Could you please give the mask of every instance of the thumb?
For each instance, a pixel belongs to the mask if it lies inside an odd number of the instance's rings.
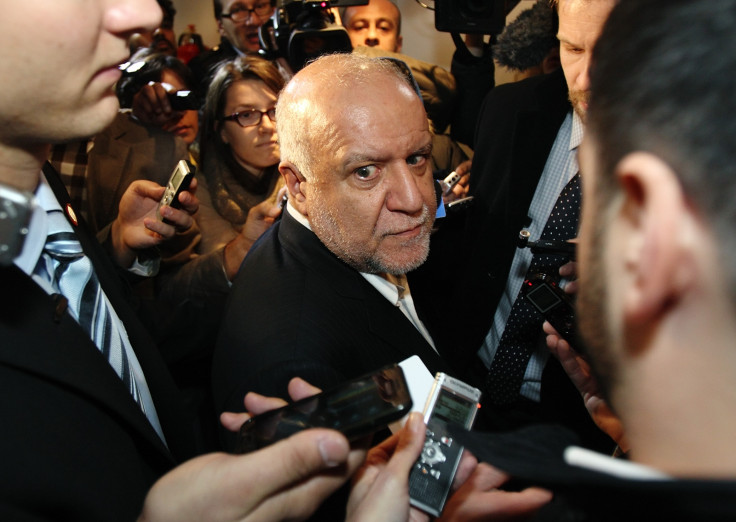
[[[321,429],[312,429],[300,432],[288,438],[249,455],[252,459],[248,465],[260,470],[260,479],[263,484],[268,484],[270,490],[276,490],[301,481],[323,470],[336,467],[346,462],[350,449],[347,439],[337,431]]]

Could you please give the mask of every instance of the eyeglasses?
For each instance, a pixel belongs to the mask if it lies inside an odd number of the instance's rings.
[[[275,123],[276,117],[275,108],[270,108],[269,110],[263,111],[256,109],[250,109],[239,112],[223,117],[221,121],[235,121],[242,127],[258,126],[261,123],[263,115],[267,115],[272,123]]]
[[[273,10],[270,2],[258,2],[252,9],[241,5],[232,8],[230,13],[225,14],[221,14],[221,18],[227,18],[231,19],[233,23],[242,23],[249,19],[252,13],[261,19],[271,16]]]

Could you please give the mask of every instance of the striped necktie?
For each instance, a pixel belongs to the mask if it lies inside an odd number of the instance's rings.
[[[70,314],[88,334],[123,382],[144,413],[146,413],[126,352],[122,337],[121,327],[111,314],[111,306],[100,285],[89,258],[84,255],[81,245],[62,212],[59,209],[48,211],[48,236],[42,253],[34,270],[35,274],[49,282],[54,291],[64,296],[68,302],[68,310]]]

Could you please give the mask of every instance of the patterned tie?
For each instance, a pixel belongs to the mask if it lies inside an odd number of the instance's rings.
[[[489,369],[485,384],[486,398],[495,404],[509,404],[517,400],[529,360],[539,338],[544,317],[522,296],[520,291],[513,304],[495,355]],[[575,174],[561,192],[550,215],[541,235],[541,239],[556,240],[567,240],[576,237],[578,229],[580,202],[580,187],[579,174]],[[558,269],[567,259],[560,255],[534,254],[526,277],[540,273],[559,279]]]
[[[121,379],[144,413],[146,413],[126,353],[119,324],[111,316],[111,306],[102,290],[90,260],[84,254],[81,246],[61,210],[50,210],[48,214],[49,231],[45,247],[34,270],[35,274],[49,281],[54,291],[62,295],[67,299],[69,313],[89,335]]]

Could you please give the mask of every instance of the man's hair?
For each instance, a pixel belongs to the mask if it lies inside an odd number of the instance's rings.
[[[275,65],[271,62],[256,55],[247,55],[223,63],[218,66],[208,89],[203,109],[202,122],[201,155],[201,161],[204,166],[205,160],[220,161],[230,153],[220,137],[219,129],[221,118],[225,116],[226,94],[232,83],[243,80],[258,80],[263,82],[268,89],[278,96],[284,85],[284,79]]]
[[[163,18],[161,26],[168,28],[173,28],[173,24],[176,10],[171,0],[157,0],[157,1],[163,12]]]
[[[557,38],[558,21],[556,12],[549,3],[549,0],[538,0],[532,7],[524,11],[512,22],[505,27],[492,48],[494,59],[501,65],[513,70],[523,71],[540,64],[553,48],[559,45]]]
[[[356,54],[339,53],[321,56],[302,70],[307,70],[310,66],[310,80],[304,81],[298,74],[283,92],[277,104],[276,116],[281,156],[281,160],[292,162],[307,179],[313,179],[312,165],[319,154],[331,149],[329,144],[336,138],[333,128],[333,122],[329,121],[325,114],[325,109],[330,103],[330,94],[338,87],[352,88],[357,86],[386,81],[385,76],[394,77],[410,86],[410,81],[392,60],[373,58]],[[320,144],[319,149],[315,148],[315,144]]]
[[[714,234],[725,244],[722,250],[724,266],[734,266],[731,256],[736,250],[736,147],[736,77],[733,73],[736,61],[736,0],[622,0],[611,15],[594,50],[591,77],[591,99],[586,130],[596,143],[598,203],[606,203],[616,192],[613,170],[624,156],[633,151],[647,151],[666,161],[676,173],[688,198],[713,227]],[[736,268],[732,268],[729,275],[732,296],[736,299]]]

